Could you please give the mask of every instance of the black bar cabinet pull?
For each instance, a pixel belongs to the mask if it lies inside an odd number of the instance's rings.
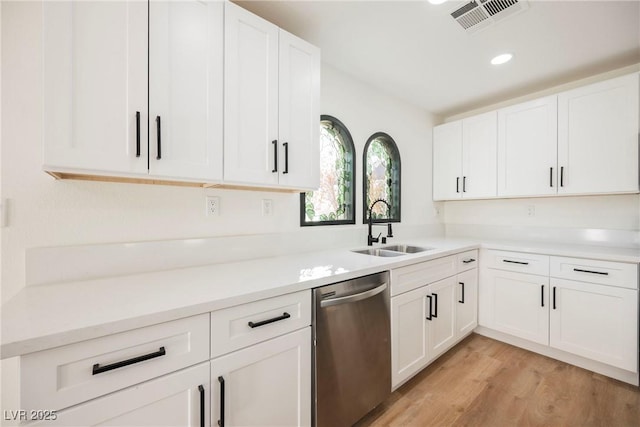
[[[274,151],[274,168],[272,171],[272,173],[276,173],[278,170],[278,155],[277,140],[273,140],[272,142]]]
[[[550,173],[549,177],[550,187],[553,187],[553,167],[550,167]]]
[[[593,274],[604,275],[609,275],[609,273],[607,272],[602,272],[587,270],[575,268],[573,270],[576,272],[580,272]]]
[[[432,297],[431,295],[427,295],[426,298],[428,299],[429,303],[429,313],[426,319],[430,321],[432,320]]]
[[[136,113],[136,157],[140,157],[140,152],[141,148],[140,141],[140,113],[138,110]]]
[[[472,258],[468,259],[461,261],[466,264],[473,262],[477,261],[476,260]]]
[[[290,313],[284,312],[283,315],[269,319],[263,321],[255,322],[249,321],[248,324],[249,327],[254,328],[258,327],[275,322],[287,319],[291,317]]]
[[[544,307],[544,286],[546,285],[541,285],[541,307]]]
[[[461,178],[457,177],[456,178],[456,193],[459,193],[459,179]]]
[[[157,129],[157,155],[156,160],[160,160],[162,156],[161,155],[161,117],[157,115],[156,119]]]
[[[203,386],[204,385],[199,385],[198,388],[200,396],[200,427],[205,427],[205,390]]]
[[[529,263],[527,262],[515,261],[503,259],[502,261],[506,263],[510,263],[524,265],[529,265]]]
[[[465,290],[465,286],[464,282],[459,282],[459,283],[462,287],[461,301],[460,299],[458,302],[464,304]]]
[[[553,300],[552,302],[553,306],[552,306],[555,311],[556,307],[556,288],[554,285],[553,290]]]
[[[130,365],[162,356],[166,355],[165,347],[163,346],[156,352],[151,353],[122,361],[107,365],[101,366],[98,364],[93,364],[92,375],[96,375],[102,373]]]
[[[220,427],[224,427],[225,423],[225,381],[223,377],[219,375],[218,380],[220,384],[220,417],[218,421],[218,426]]]
[[[563,179],[564,172],[564,168],[563,165],[560,169],[560,187],[562,187],[564,186]]]
[[[283,172],[283,174],[287,174],[288,172],[288,142],[282,143],[285,150],[285,164]]]
[[[463,193],[466,192],[466,176],[463,176]]]
[[[437,314],[438,312],[438,296],[436,293],[432,293],[432,294],[434,298],[434,312],[432,317],[435,318],[439,317],[438,316]]]

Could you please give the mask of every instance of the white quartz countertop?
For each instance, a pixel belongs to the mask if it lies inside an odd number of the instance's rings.
[[[540,253],[552,255],[590,258],[623,262],[640,263],[640,250],[545,243],[503,242],[442,238],[403,242],[435,249],[419,253],[387,258],[353,253],[352,249],[363,249],[367,247],[338,249],[165,271],[54,284],[27,286],[2,307],[2,336],[0,355],[3,359],[207,312],[262,299],[325,285],[482,247],[490,249]]]

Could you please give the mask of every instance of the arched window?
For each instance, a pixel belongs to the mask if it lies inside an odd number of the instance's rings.
[[[379,132],[369,138],[365,146],[363,156],[364,160],[363,173],[363,223],[368,222],[369,210],[372,203],[379,199],[383,199],[390,205],[390,209],[383,203],[377,203],[372,210],[372,216],[373,222],[400,222],[401,204],[401,164],[400,155],[396,143],[388,134]]]
[[[300,226],[321,225],[355,224],[355,149],[350,133],[342,122],[332,116],[322,115],[320,125],[320,187],[317,191],[301,193],[300,206]]]

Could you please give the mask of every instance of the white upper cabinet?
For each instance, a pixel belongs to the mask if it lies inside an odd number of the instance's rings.
[[[183,1],[179,2],[44,2],[44,169],[54,172],[105,175],[173,178],[186,181],[220,181],[222,177],[222,94],[223,4],[219,2]]]
[[[224,175],[225,182],[269,186],[281,186],[293,188],[317,188],[319,184],[319,123],[320,53],[318,49],[259,17],[231,3],[225,3],[225,30]]]
[[[638,152],[639,110],[639,81],[638,74],[631,74],[561,93],[558,97],[558,166],[560,170],[558,193],[565,194],[638,192]]]
[[[277,185],[279,173],[276,166],[278,146],[278,42],[279,30],[277,26],[231,3],[225,3],[225,53],[224,148],[224,179],[229,182]]]
[[[92,171],[98,174],[146,175],[147,171],[147,2],[43,2],[43,149],[44,170],[62,172],[82,172]]]
[[[223,3],[215,1],[207,2],[196,1],[162,2],[152,1],[150,5],[149,81],[150,91],[149,108],[150,160],[149,164],[150,174],[159,177],[213,181],[220,181],[222,177],[223,35]]]
[[[462,186],[463,198],[482,198],[495,197],[497,193],[497,113],[493,111],[463,120],[462,145]]]
[[[458,199],[462,197],[460,180],[462,175],[462,121],[455,121],[435,127],[433,131],[433,200],[443,200]]]
[[[280,158],[284,158],[279,181],[283,186],[316,189],[319,185],[319,156],[320,52],[318,48],[283,30],[279,32],[279,118]]]
[[[538,196],[556,194],[557,179],[557,95],[551,96],[520,104],[498,110],[498,191],[498,196]]]
[[[447,200],[465,198],[488,198],[496,196],[496,185],[497,115],[495,111],[434,127],[433,140],[433,200]]]

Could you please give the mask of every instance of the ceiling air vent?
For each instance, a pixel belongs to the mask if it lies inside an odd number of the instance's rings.
[[[527,0],[473,0],[452,11],[451,15],[463,28],[469,32],[474,32],[492,25],[501,20],[528,9],[529,5]]]

